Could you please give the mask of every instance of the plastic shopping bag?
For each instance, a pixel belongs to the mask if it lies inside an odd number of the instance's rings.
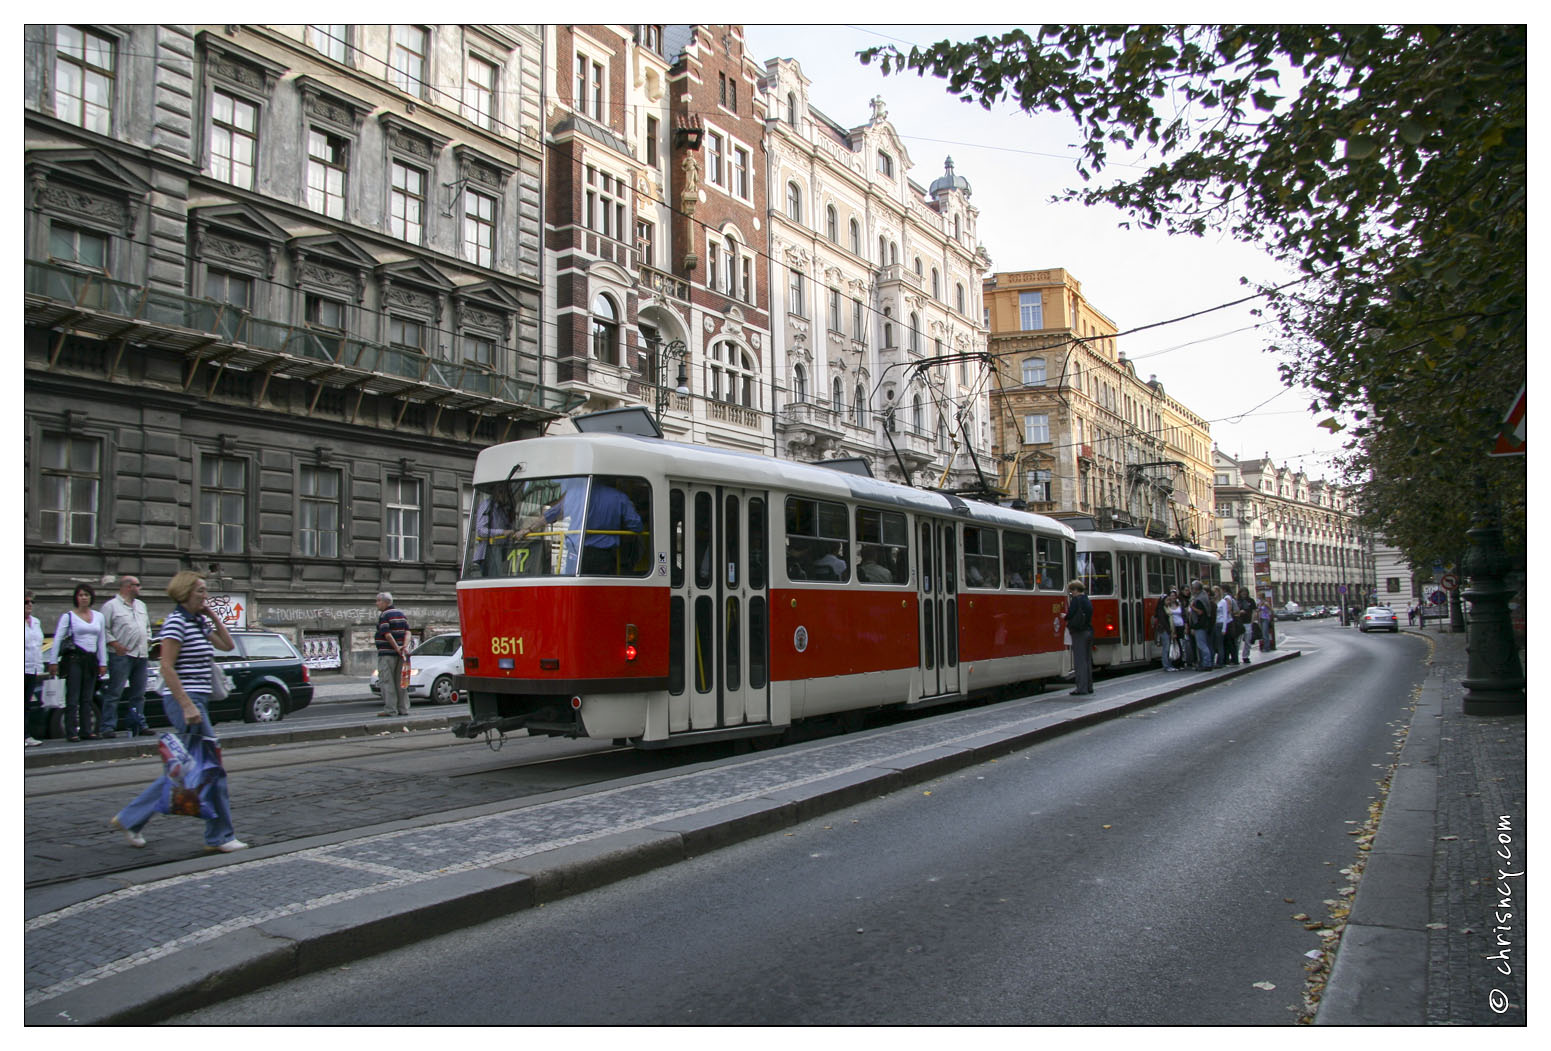
[[[63,708],[66,703],[66,681],[62,678],[52,678],[43,680],[41,695],[41,706],[46,709]]]
[[[160,735],[159,746],[165,766],[164,773],[157,783],[161,790],[155,808],[159,813],[214,819],[216,812],[211,800],[211,788],[224,776],[218,739],[204,736],[201,730],[195,730],[184,738],[170,732]]]

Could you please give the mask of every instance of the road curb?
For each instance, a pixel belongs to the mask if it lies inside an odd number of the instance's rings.
[[[257,924],[172,953],[155,967],[137,967],[26,1007],[26,1024],[144,1024],[282,982],[482,923],[673,864],[1019,751],[1035,744],[1300,657],[1301,651],[1291,650],[1211,674],[1179,673],[1187,679],[1162,691],[1128,699],[1098,699],[1035,719],[1030,730],[988,733],[963,743],[924,750],[908,760],[858,769],[689,816],[680,816],[512,861],[433,878]]]

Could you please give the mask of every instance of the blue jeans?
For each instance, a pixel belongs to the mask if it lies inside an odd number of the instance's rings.
[[[211,800],[217,816],[205,820],[205,843],[214,848],[235,838],[225,777],[217,780],[211,792]],[[142,829],[155,814],[161,791],[160,786],[154,782],[117,814],[117,820],[122,827],[135,831]],[[187,727],[181,706],[164,690],[162,697],[164,711],[175,733],[182,735]],[[208,694],[190,692],[189,696],[199,710],[205,732],[213,736],[207,708]]]
[[[119,704],[127,682],[130,690],[128,703],[128,729],[139,732],[148,728],[141,711],[148,673],[148,658],[110,653],[108,659],[108,681],[102,696],[102,716],[100,724],[102,730],[111,731],[118,729],[119,713]]]
[[[1163,670],[1174,670],[1171,658],[1172,640],[1172,632],[1159,630],[1156,635],[1156,640],[1161,652]]]
[[[1209,670],[1213,667],[1214,648],[1210,642],[1211,631],[1207,628],[1196,628],[1193,632],[1196,644],[1197,660],[1197,667],[1202,670]]]

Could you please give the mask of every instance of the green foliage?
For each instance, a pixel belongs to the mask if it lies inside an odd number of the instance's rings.
[[[1078,172],[1085,184],[1097,180],[1114,149],[1142,152],[1153,163],[1136,179],[1068,189],[1058,200],[1118,205],[1142,225],[1184,235],[1223,231],[1301,269],[1307,279],[1269,296],[1265,310],[1279,321],[1282,377],[1316,392],[1313,410],[1348,417],[1348,476],[1358,480],[1365,520],[1419,563],[1457,558],[1474,510],[1495,504],[1511,543],[1525,536],[1524,459],[1491,460],[1485,455],[1526,372],[1527,37],[1523,25],[1399,26],[1057,26],[899,52],[890,46],[863,52],[862,61],[880,60],[886,73],[933,74],[966,101],[1069,114],[1081,130]]]

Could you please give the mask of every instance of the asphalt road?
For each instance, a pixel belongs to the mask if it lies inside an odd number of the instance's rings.
[[[1357,855],[1353,833],[1367,820],[1422,673],[1423,643],[1409,636],[1367,636],[1316,622],[1297,629],[1304,658],[1027,749],[1021,753],[670,868],[180,1017],[176,1022],[338,1024],[1291,1024],[1300,1012],[1307,954],[1322,944],[1294,915],[1323,919],[1349,883],[1342,871]]]

